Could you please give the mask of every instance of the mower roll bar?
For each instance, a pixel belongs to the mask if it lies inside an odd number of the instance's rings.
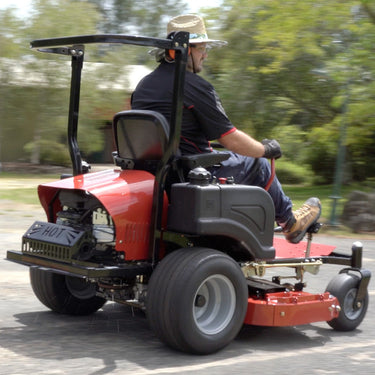
[[[172,156],[176,154],[178,147],[181,129],[181,125],[183,102],[183,90],[188,52],[189,36],[189,32],[178,32],[170,39],[164,39],[138,36],[110,34],[72,36],[57,38],[41,39],[35,40],[30,43],[30,47],[41,52],[58,54],[71,56],[71,76],[70,99],[68,121],[68,139],[69,149],[73,170],[73,175],[78,175],[87,171],[83,168],[81,155],[77,140],[77,136],[81,80],[81,72],[83,67],[84,55],[84,45],[98,43],[123,44],[143,46],[165,49],[171,49],[176,51],[176,66],[174,78],[174,93],[172,105],[172,111],[170,123],[170,133],[168,146],[163,158],[163,164],[166,165]]]

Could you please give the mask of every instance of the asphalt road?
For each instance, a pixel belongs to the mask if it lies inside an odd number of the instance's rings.
[[[236,339],[219,353],[207,356],[193,356],[174,351],[160,343],[149,328],[143,313],[122,305],[107,303],[101,310],[89,317],[62,316],[51,312],[36,299],[29,284],[27,268],[4,260],[7,249],[19,250],[21,236],[36,218],[44,220],[44,215],[38,207],[31,206],[15,207],[11,203],[2,201],[0,205],[0,291],[0,374],[12,375],[35,374],[63,374],[76,375],[129,374],[145,375],[150,374],[294,374],[375,374],[375,283],[370,281],[370,305],[365,319],[357,330],[347,333],[333,331],[325,322],[295,327],[279,328],[266,328],[244,327]],[[339,270],[338,266],[324,265],[317,276],[311,275],[307,280],[311,291],[323,292],[329,281]],[[354,239],[335,238],[317,235],[314,241],[337,246],[339,251],[349,252]],[[364,247],[364,266],[375,274],[375,240],[362,240]]]

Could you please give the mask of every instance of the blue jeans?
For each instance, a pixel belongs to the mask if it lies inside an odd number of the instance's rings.
[[[230,158],[223,162],[222,162],[220,167],[208,168],[214,177],[234,177],[234,183],[257,186],[264,188],[267,184],[271,175],[271,171],[270,164],[266,158],[259,158],[257,173],[252,173],[252,169],[255,159],[250,157],[243,156],[232,152],[228,152],[231,154]],[[276,176],[275,177],[268,191],[274,203],[275,211],[275,218],[277,223],[285,223],[292,215],[292,202],[290,198],[286,196],[279,181]]]

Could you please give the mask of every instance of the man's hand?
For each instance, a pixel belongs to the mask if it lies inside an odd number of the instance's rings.
[[[270,159],[277,159],[281,157],[282,155],[280,144],[275,140],[273,140],[265,139],[261,142],[264,146],[265,151],[263,157]]]

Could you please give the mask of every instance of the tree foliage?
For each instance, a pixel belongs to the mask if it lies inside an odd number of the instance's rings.
[[[358,179],[375,175],[374,161],[375,131],[375,90],[375,62],[372,51],[375,40],[375,6],[368,1],[316,0],[267,0],[254,0],[250,2],[243,0],[226,0],[221,8],[211,15],[221,20],[220,33],[229,43],[225,50],[214,51],[210,57],[209,70],[233,122],[249,131],[256,137],[276,137],[283,142],[286,158],[310,164],[316,173],[321,175],[323,183],[332,179],[339,138],[343,137],[347,150],[347,165],[352,167],[351,174]],[[296,149],[295,142],[302,146]]]
[[[186,2],[178,0],[145,0],[141,1],[127,0],[88,0],[92,3],[95,4],[102,15],[101,21],[98,27],[99,31],[110,33],[116,33],[144,35],[156,37],[164,36],[166,31],[166,23],[170,16],[184,13],[187,7]]]
[[[259,139],[266,137],[279,139],[282,144],[285,158],[312,168],[323,184],[332,181],[340,141],[346,148],[347,175],[358,181],[375,174],[375,61],[373,50],[375,43],[375,6],[373,0],[223,0],[220,7],[213,9],[203,9],[210,37],[227,40],[229,46],[210,51],[204,74],[215,86],[233,123]],[[28,48],[29,40],[67,35],[98,33],[117,33],[164,36],[168,18],[186,10],[185,2],[174,0],[149,0],[138,2],[131,0],[34,0],[31,13],[26,19],[19,19],[11,8],[0,11],[0,96],[0,137],[0,158],[8,146],[4,136],[28,139],[27,149],[35,161],[43,155],[46,145],[55,150],[66,143],[65,134],[70,69],[65,57],[33,52]],[[99,87],[98,81],[113,82],[126,65],[151,62],[145,50],[135,53],[125,48],[91,47],[86,50],[85,60],[101,63],[95,74],[85,73],[83,86],[80,121],[80,144],[86,154],[103,148],[103,134],[100,129],[105,118],[123,107],[127,93]],[[37,89],[33,86],[15,92],[11,73],[15,71],[8,59],[17,59],[31,71],[42,73],[46,83]],[[24,124],[38,124],[34,128]],[[107,69],[109,62],[113,68]]]
[[[17,139],[24,143],[24,158],[36,163],[43,162],[69,163],[69,158],[66,143],[66,126],[69,100],[70,62],[65,56],[35,52],[29,49],[30,40],[75,35],[97,34],[102,32],[141,34],[153,36],[158,35],[165,16],[178,14],[179,9],[184,9],[184,3],[180,4],[178,0],[149,0],[142,2],[123,0],[90,1],[86,0],[33,0],[29,17],[22,19],[16,17],[15,9],[9,8],[0,11],[0,48],[1,52],[0,69],[0,120],[1,124],[0,139],[0,160],[6,159],[12,143],[6,139]],[[126,86],[124,79],[124,69],[131,64],[147,61],[147,53],[143,48],[140,52],[132,47],[99,45],[101,46],[86,46],[84,66],[80,108],[79,131],[79,141],[81,149],[85,155],[102,151],[104,138],[103,125],[118,111],[124,109],[128,93],[124,90],[114,89],[109,85],[120,80]],[[165,22],[161,35],[165,35]],[[18,71],[13,67],[18,63]],[[35,83],[32,76],[36,76]]]
[[[81,2],[57,0],[53,1],[43,0],[34,0],[31,14],[27,20],[19,20],[13,15],[9,18],[20,27],[9,27],[8,31],[11,41],[10,45],[17,46],[17,54],[13,53],[11,57],[18,62],[20,68],[18,72],[13,70],[7,78],[10,82],[3,82],[2,89],[6,92],[4,104],[9,107],[4,109],[7,115],[6,126],[9,134],[17,133],[22,134],[28,131],[24,127],[33,128],[33,134],[25,145],[25,154],[33,163],[48,162],[67,163],[69,159],[66,145],[66,123],[68,103],[70,69],[68,61],[60,56],[29,51],[30,40],[69,35],[95,33],[99,15],[95,8],[92,4]],[[101,138],[98,129],[90,129],[90,133],[98,133],[97,142],[90,143],[89,151],[96,150],[102,146]],[[24,76],[24,81],[13,83],[12,81],[16,75]],[[19,109],[16,113],[8,109],[13,106]],[[32,77],[35,73],[39,77],[34,83]],[[13,94],[17,88],[18,95]],[[6,49],[11,52],[11,47]]]

